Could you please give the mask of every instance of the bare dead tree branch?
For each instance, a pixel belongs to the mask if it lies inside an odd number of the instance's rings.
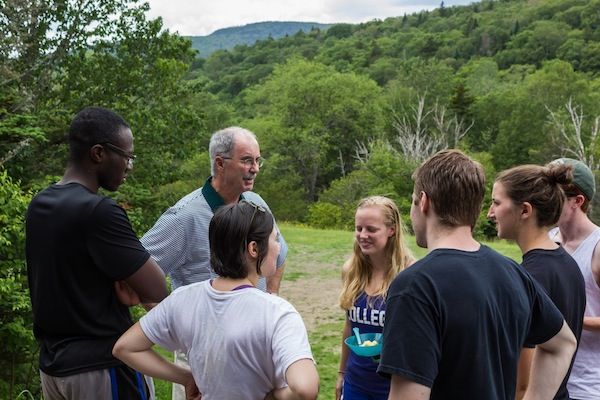
[[[563,118],[555,112],[546,107],[549,113],[549,119],[554,128],[552,139],[557,145],[561,156],[569,156],[578,159],[585,163],[593,170],[598,170],[600,167],[600,162],[596,160],[595,153],[598,143],[598,137],[600,122],[600,116],[596,116],[591,126],[589,137],[586,144],[583,132],[583,125],[585,117],[582,107],[573,104],[571,97],[565,105],[565,108],[568,114],[569,124],[566,124]]]
[[[427,110],[425,108],[425,95],[419,96],[417,106],[411,106],[409,113],[403,113],[401,117],[396,110],[392,110],[392,124],[397,134],[396,139],[406,157],[413,160],[421,161],[431,156],[440,150],[450,147],[456,147],[461,139],[466,135],[473,125],[473,120],[467,127],[463,120],[458,120],[457,116],[447,119],[447,109],[436,102],[434,106]],[[428,120],[433,121],[433,127],[429,127]]]
[[[32,138],[26,138],[18,142],[16,146],[5,154],[0,160],[0,167],[20,153],[20,152],[32,142]]]

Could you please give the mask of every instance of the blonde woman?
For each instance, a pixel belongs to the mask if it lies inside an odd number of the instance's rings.
[[[410,265],[414,259],[404,240],[404,231],[398,208],[391,199],[381,196],[371,196],[360,201],[355,214],[355,238],[353,254],[342,268],[343,285],[340,297],[340,307],[346,311],[346,321],[343,333],[340,366],[336,386],[336,399],[353,400],[363,399],[384,400],[388,398],[390,380],[380,377],[376,372],[377,364],[369,357],[358,356],[351,352],[343,342],[344,338],[350,336],[354,327],[358,327],[361,333],[382,333],[385,317],[385,299],[389,285],[398,273]]]

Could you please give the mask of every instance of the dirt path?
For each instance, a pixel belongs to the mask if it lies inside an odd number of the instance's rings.
[[[324,323],[331,322],[343,314],[342,310],[338,307],[338,298],[341,287],[341,283],[339,278],[326,278],[320,277],[300,278],[294,281],[286,281],[285,274],[281,284],[280,295],[292,303],[302,316],[308,331],[312,331],[316,326]]]

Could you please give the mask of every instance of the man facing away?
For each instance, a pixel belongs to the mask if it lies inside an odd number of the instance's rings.
[[[560,218],[558,222],[558,228],[550,232],[551,237],[561,242],[566,251],[575,259],[584,277],[586,294],[586,307],[584,315],[583,328],[577,352],[567,386],[571,400],[595,400],[600,399],[600,247],[600,228],[590,220],[588,213],[591,202],[595,194],[595,180],[592,172],[587,165],[577,160],[566,158],[561,158],[552,162],[557,163],[564,163],[573,166],[573,180],[571,184],[563,186],[567,198]]]
[[[530,384],[524,399],[549,399],[553,397],[566,373],[577,342],[561,314],[539,285],[518,264],[476,241],[471,233],[481,210],[485,189],[485,176],[481,166],[458,150],[447,150],[438,153],[423,163],[415,172],[411,219],[418,246],[429,248],[430,253],[397,276],[389,290],[381,360],[378,372],[392,376],[389,399],[514,399],[518,358],[524,343],[536,345]]]
[[[99,188],[116,191],[133,167],[133,136],[126,122],[116,113],[100,107],[88,107],[77,114],[71,124],[68,137],[71,154],[65,173],[59,182],[50,186],[34,197],[28,208],[26,220],[26,256],[30,294],[34,318],[34,334],[40,345],[39,365],[44,398],[48,400],[60,399],[93,400],[113,399],[114,394],[130,399],[146,399],[151,393],[142,376],[112,357],[112,348],[117,340],[133,323],[127,306],[138,302],[157,303],[168,295],[163,272],[137,239],[124,210],[109,197],[98,195]]]
[[[211,162],[211,175],[202,187],[188,194],[162,214],[153,227],[142,237],[141,241],[166,274],[170,275],[174,289],[193,283],[206,280],[215,276],[210,265],[210,249],[208,237],[208,229],[211,218],[219,207],[246,199],[268,210],[266,202],[257,194],[252,191],[255,179],[263,162],[256,136],[249,130],[238,127],[229,127],[216,132],[211,137],[209,147]],[[277,273],[267,281],[261,277],[256,287],[274,294],[278,293],[287,253],[287,245],[282,236],[278,235],[280,250],[277,261]],[[183,387],[173,384],[173,400],[183,399]],[[180,352],[175,352],[175,362],[187,366],[186,355]]]

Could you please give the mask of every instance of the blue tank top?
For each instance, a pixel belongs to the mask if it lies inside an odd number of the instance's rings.
[[[379,376],[376,372],[378,364],[370,357],[364,357],[358,356],[349,350],[349,356],[346,365],[346,371],[345,380],[350,384],[359,388],[364,391],[375,394],[388,394],[390,386],[390,380]],[[385,313],[386,305],[384,299],[380,297],[375,298],[371,298],[371,304],[368,304],[369,297],[363,292],[356,300],[352,308],[347,311],[347,317],[351,324],[351,328],[358,327],[360,333],[382,333],[385,320]]]

